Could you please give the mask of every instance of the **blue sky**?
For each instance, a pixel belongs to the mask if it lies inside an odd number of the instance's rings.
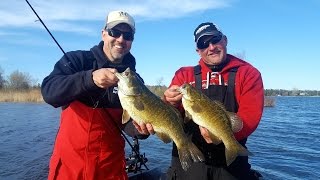
[[[46,25],[65,51],[91,48],[101,40],[101,30],[104,25],[106,15],[111,10],[126,10],[136,19],[136,34],[131,51],[137,59],[137,70],[147,84],[154,85],[160,82],[164,85],[168,85],[177,69],[181,66],[188,66],[195,65],[199,59],[193,39],[193,32],[198,24],[209,21],[215,22],[228,38],[228,53],[239,55],[261,71],[264,82],[265,89],[281,89],[320,90],[320,60],[319,56],[320,48],[320,0],[301,1],[297,0],[163,0],[95,0],[91,1],[83,0],[29,0]],[[24,0],[1,0],[0,5],[0,66],[6,76],[16,70],[29,73],[37,82],[41,83],[44,77],[50,73],[56,61],[60,59],[63,54],[47,32]]]

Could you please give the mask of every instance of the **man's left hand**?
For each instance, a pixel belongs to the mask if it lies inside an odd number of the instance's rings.
[[[147,135],[151,134],[155,134],[155,132],[152,125],[149,123],[145,124],[145,123],[138,124],[137,122],[133,121],[133,124],[138,131],[139,133]]]

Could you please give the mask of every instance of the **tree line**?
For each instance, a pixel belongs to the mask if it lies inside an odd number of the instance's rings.
[[[291,89],[293,90],[277,89],[265,89],[265,93],[264,91],[265,96],[320,96],[320,91],[318,90],[300,90],[296,88]]]
[[[40,88],[40,84],[35,84],[36,80],[33,79],[30,74],[25,72],[21,72],[18,70],[13,71],[13,72],[6,77],[4,74],[4,70],[0,67],[0,89],[19,90],[26,90],[34,88]]]
[[[33,79],[30,74],[25,72],[21,72],[18,70],[13,71],[13,72],[6,77],[5,78],[4,71],[0,65],[0,89],[17,90],[26,90],[36,88],[40,88],[40,84],[35,82],[37,81]],[[318,96],[320,95],[320,91],[316,90],[300,90],[296,88],[295,88],[291,90],[279,89],[265,89],[265,96]],[[163,79],[162,77],[156,80],[156,85],[152,86],[151,85],[147,85],[147,86],[152,92],[161,97],[162,97],[164,92],[167,88],[167,86],[163,85]]]

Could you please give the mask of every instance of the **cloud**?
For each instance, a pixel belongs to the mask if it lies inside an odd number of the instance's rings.
[[[133,16],[137,22],[146,20],[150,20],[168,18],[177,18],[190,15],[191,13],[195,13],[213,9],[224,8],[230,5],[232,0],[107,0],[96,0],[89,3],[87,0],[44,0],[46,1],[29,0],[30,3],[41,18],[46,24],[50,24],[50,29],[58,31],[68,31],[89,34],[96,31],[92,29],[89,25],[84,26],[92,21],[103,22],[108,11],[120,9],[128,11]],[[21,0],[11,0],[10,3],[0,3],[0,29],[13,28],[43,28],[36,23],[37,18],[25,1]],[[1,0],[5,2],[10,0]],[[82,26],[79,25],[80,21]]]

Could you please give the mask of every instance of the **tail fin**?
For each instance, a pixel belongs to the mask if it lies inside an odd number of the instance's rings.
[[[237,144],[231,146],[230,144],[230,146],[226,146],[225,151],[226,163],[228,167],[237,157],[238,156],[245,156],[252,155],[252,153],[251,153],[239,143],[237,141]]]
[[[183,148],[178,148],[178,152],[181,165],[184,170],[187,171],[187,170],[191,165],[192,162],[189,156],[189,153],[187,147],[181,147]]]
[[[204,157],[201,151],[190,141],[187,141],[189,142],[185,145],[181,147],[176,147],[178,148],[178,152],[181,165],[184,170],[187,171],[187,170],[191,165],[191,163],[195,162],[199,162],[204,161]]]
[[[191,156],[193,161],[196,162],[201,162],[205,160],[203,155],[201,151],[190,141],[188,145],[188,150]]]

